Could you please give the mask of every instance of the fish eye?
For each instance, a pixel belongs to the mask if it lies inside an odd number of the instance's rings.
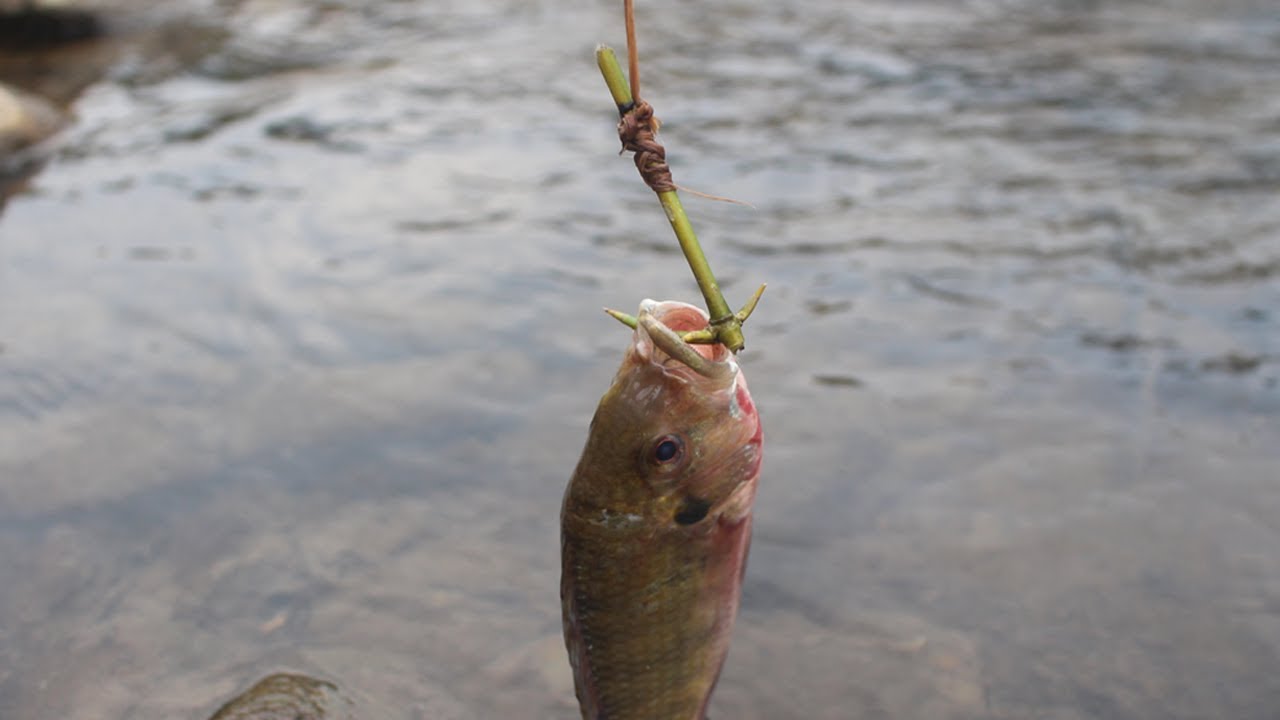
[[[653,459],[660,464],[665,464],[673,462],[679,459],[683,453],[683,443],[679,437],[671,435],[667,435],[660,438],[653,447]]]

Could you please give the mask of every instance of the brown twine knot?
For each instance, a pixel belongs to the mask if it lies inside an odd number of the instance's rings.
[[[623,115],[618,127],[618,132],[624,151],[628,150],[634,152],[634,162],[643,180],[655,193],[659,193],[676,190],[669,166],[665,159],[665,148],[656,139],[658,123],[651,105],[637,98],[633,109]]]

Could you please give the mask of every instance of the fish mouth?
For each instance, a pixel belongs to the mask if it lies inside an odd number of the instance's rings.
[[[673,361],[683,365],[704,377],[715,380],[723,380],[735,376],[737,368],[730,351],[721,344],[689,344],[681,338],[680,333],[705,329],[709,323],[707,314],[699,308],[679,301],[657,301],[646,299],[640,305],[634,343],[635,350],[639,356],[665,368],[670,367]]]

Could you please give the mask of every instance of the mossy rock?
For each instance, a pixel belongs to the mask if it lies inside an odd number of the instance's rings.
[[[341,696],[336,685],[330,682],[296,674],[278,673],[267,677],[225,704],[213,714],[210,720],[354,720],[349,701]]]

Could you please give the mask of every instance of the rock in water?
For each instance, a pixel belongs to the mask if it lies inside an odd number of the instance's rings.
[[[337,686],[330,682],[296,674],[278,673],[267,677],[224,705],[209,720],[354,720],[349,702],[339,694]]]
[[[0,162],[13,153],[47,138],[63,126],[66,120],[65,115],[44,99],[0,83]]]
[[[90,39],[103,34],[104,25],[97,13],[91,7],[78,7],[79,3],[50,0],[0,0],[0,44],[8,48],[37,48]]]

